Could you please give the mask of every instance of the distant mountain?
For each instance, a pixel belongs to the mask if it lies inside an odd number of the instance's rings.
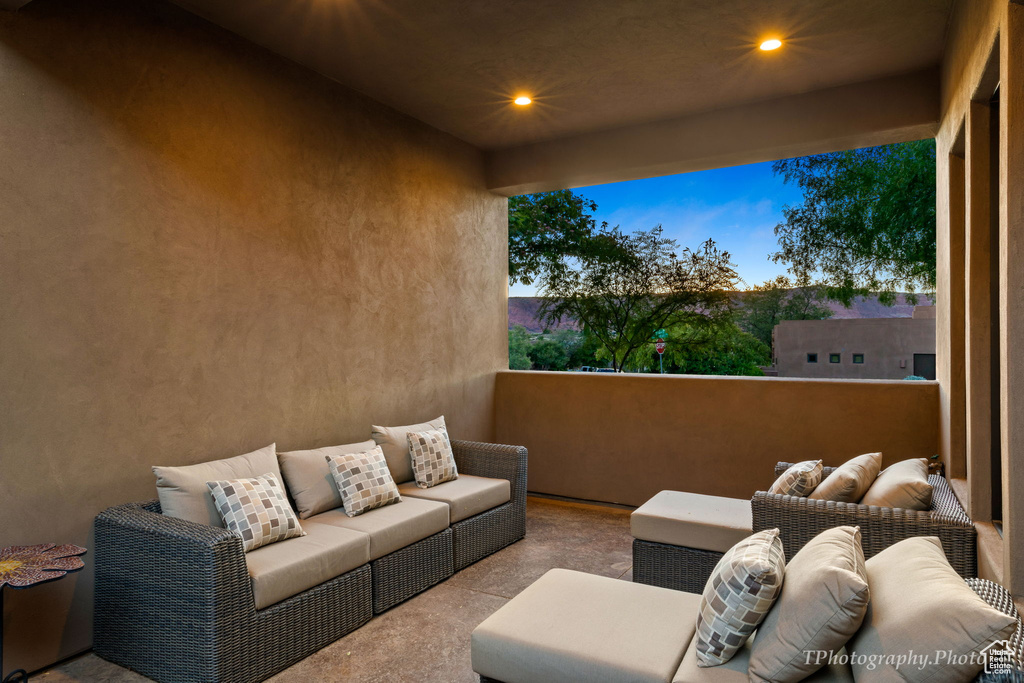
[[[833,310],[833,318],[840,319],[882,318],[907,318],[912,317],[914,305],[907,302],[905,294],[900,294],[896,304],[889,306],[881,304],[876,296],[866,297],[858,297],[851,308],[845,308],[842,304],[835,302],[825,302],[827,306]],[[542,299],[538,297],[508,297],[508,311],[509,329],[521,325],[533,333],[541,333],[546,326],[552,329],[577,329],[576,322],[570,319],[563,319],[557,326],[544,325],[538,318],[538,312]],[[918,306],[930,306],[934,303],[926,296],[918,295]],[[743,292],[738,292],[736,297],[742,306]]]

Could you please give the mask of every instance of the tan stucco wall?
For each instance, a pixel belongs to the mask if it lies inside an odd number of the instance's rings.
[[[775,462],[822,458],[830,466],[863,452],[883,451],[886,463],[910,457],[929,457],[937,452],[938,386],[933,382],[809,380],[507,371],[498,373],[495,402],[496,435],[500,441],[525,445],[530,452],[529,489],[537,492],[638,506],[659,490],[671,489],[742,498],[771,484]]]
[[[445,414],[454,438],[491,439],[494,372],[506,366],[506,200],[485,190],[481,155],[472,148],[202,22],[169,5],[115,0],[36,0],[16,14],[0,13],[0,401],[0,545],[50,542],[90,543],[92,517],[110,504],[155,497],[151,465],[189,463],[237,454],[274,442],[283,450],[367,439],[371,423],[406,423]],[[72,579],[6,595],[4,672],[14,667],[36,668],[90,646],[91,574],[88,570]]]
[[[935,319],[891,318],[872,319],[845,319],[784,321],[774,328],[774,353],[779,377],[871,379],[888,379],[901,380],[914,373],[914,354],[936,354]],[[864,362],[860,364],[853,363],[853,354],[864,354]],[[808,353],[817,353],[817,363],[806,362]],[[840,354],[840,363],[831,363],[829,356],[834,353]]]

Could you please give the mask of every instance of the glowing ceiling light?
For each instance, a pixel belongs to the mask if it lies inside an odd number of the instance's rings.
[[[532,100],[529,96],[522,95],[515,98],[514,103],[520,106],[524,106],[528,105],[532,103]]]
[[[782,44],[781,40],[777,39],[770,39],[766,40],[760,44],[760,49],[764,51],[769,51],[774,50],[779,48]]]

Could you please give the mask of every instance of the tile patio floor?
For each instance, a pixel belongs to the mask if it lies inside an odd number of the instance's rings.
[[[567,568],[627,580],[631,580],[631,541],[628,510],[529,497],[527,511],[527,538],[469,567],[440,584],[377,617],[359,629],[276,675],[271,681],[333,682],[347,681],[476,682],[470,663],[470,633],[478,624],[551,568]],[[133,683],[150,680],[101,659],[89,653],[34,676],[33,680],[54,683],[90,682]]]

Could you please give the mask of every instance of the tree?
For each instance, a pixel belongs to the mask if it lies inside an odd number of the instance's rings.
[[[898,289],[934,291],[936,279],[936,188],[934,140],[921,141],[775,161],[772,171],[799,186],[804,192],[803,204],[783,207],[784,222],[774,228],[779,241],[779,251],[772,255],[773,261],[787,263],[799,282],[816,277],[824,285],[827,296],[849,306],[855,297],[877,292],[882,303],[894,304]]]
[[[591,213],[597,209],[596,203],[568,190],[560,191],[517,196],[509,198],[508,232],[509,236],[509,278],[511,284],[521,283],[530,285],[547,270],[559,270],[565,267],[568,259],[580,255],[589,243],[596,225]]]
[[[532,345],[529,351],[529,356],[535,368],[542,370],[565,370],[568,360],[568,355],[563,345],[557,341],[549,339],[541,339]]]
[[[693,329],[686,325],[675,326],[667,329],[666,346],[662,359],[665,372],[670,374],[732,375],[761,376],[765,373],[759,368],[770,363],[770,352],[768,347],[733,323],[726,323],[711,329]],[[659,360],[653,342],[639,349],[631,359],[630,370],[658,372]]]
[[[509,347],[509,368],[515,370],[529,370],[533,366],[529,354],[530,342],[527,330],[522,325],[518,325],[508,331]]]
[[[821,288],[812,286],[796,287],[790,279],[784,276],[779,276],[773,280],[769,280],[745,293],[742,299],[742,308],[738,316],[739,327],[770,348],[773,348],[773,332],[776,325],[785,320],[821,320],[832,316],[831,309],[819,302],[824,298]]]
[[[618,370],[626,366],[632,354],[649,342],[652,334],[658,329],[685,324],[696,330],[707,330],[731,321],[732,304],[728,292],[739,281],[728,253],[718,250],[711,239],[696,250],[687,249],[677,256],[675,241],[663,237],[663,229],[659,226],[651,230],[625,234],[618,228],[603,227],[595,233],[574,263],[546,272],[543,277],[545,299],[540,314],[547,320],[556,321],[565,316],[577,321],[599,340],[608,353],[613,368]]]

